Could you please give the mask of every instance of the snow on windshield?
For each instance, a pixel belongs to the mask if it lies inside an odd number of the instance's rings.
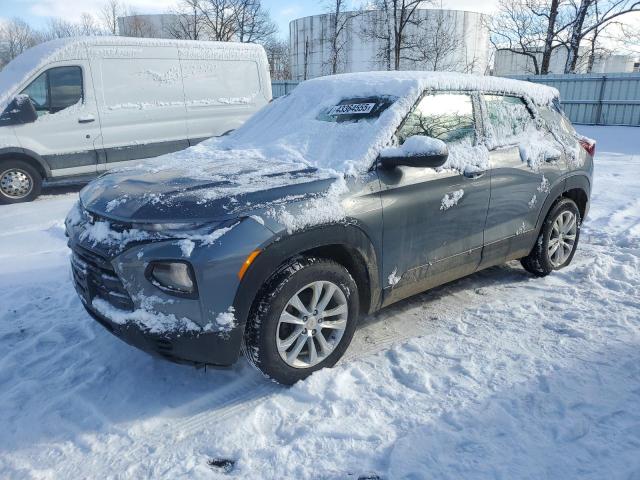
[[[317,166],[352,174],[366,170],[372,165],[380,151],[389,144],[397,128],[404,117],[425,90],[472,90],[483,89],[498,92],[509,92],[529,96],[535,103],[548,105],[558,95],[556,90],[548,87],[500,78],[436,72],[372,72],[340,75],[311,80],[300,84],[292,94],[277,100],[257,114],[243,126],[217,145],[222,148],[234,149],[249,148],[259,149],[281,158],[286,157]],[[317,118],[350,98],[381,98],[397,97],[396,101],[380,114],[378,118],[369,118],[356,122],[327,122]]]

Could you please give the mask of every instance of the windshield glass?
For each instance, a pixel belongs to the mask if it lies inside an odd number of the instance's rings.
[[[322,121],[337,123],[355,123],[369,121],[376,119],[390,106],[397,100],[397,97],[387,96],[383,97],[355,98],[344,99],[336,105],[327,108],[320,112],[316,119]]]
[[[228,149],[259,150],[265,157],[304,163],[341,172],[354,173],[365,171],[373,164],[378,152],[388,145],[401,121],[415,99],[409,100],[415,89],[415,81],[385,82],[393,85],[369,85],[339,77],[314,80],[300,84],[290,95],[275,100],[232,134],[220,140],[219,147]]]

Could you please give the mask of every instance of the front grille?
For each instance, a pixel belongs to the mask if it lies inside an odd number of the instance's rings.
[[[78,246],[74,246],[71,260],[74,282],[79,293],[90,306],[94,298],[99,298],[105,300],[116,308],[128,311],[133,311],[134,307],[133,303],[126,289],[108,261],[99,255],[91,251]]]

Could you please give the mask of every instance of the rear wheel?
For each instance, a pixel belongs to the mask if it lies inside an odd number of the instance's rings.
[[[0,161],[0,204],[9,204],[33,201],[40,193],[42,185],[42,178],[38,171],[26,161],[19,160]]]
[[[356,327],[359,304],[357,286],[348,271],[341,265],[331,260],[312,258],[299,258],[292,261],[279,271],[267,282],[252,312],[245,334],[245,354],[252,364],[267,376],[282,384],[292,384],[318,370],[335,365],[349,345]]]
[[[546,276],[554,270],[558,270],[570,264],[577,248],[581,223],[580,212],[575,202],[567,198],[563,198],[556,203],[547,216],[535,245],[530,254],[521,260],[521,263],[526,270],[537,276]]]

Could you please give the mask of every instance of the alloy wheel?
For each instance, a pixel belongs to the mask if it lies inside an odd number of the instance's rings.
[[[290,298],[280,316],[276,332],[276,339],[277,349],[282,359],[290,366],[296,368],[308,368],[316,365],[326,359],[338,346],[347,326],[349,312],[347,298],[341,289],[334,283],[327,281],[316,281],[305,286]]]
[[[548,256],[551,263],[555,268],[559,267],[565,263],[570,256],[574,248],[577,236],[577,217],[572,211],[563,211],[558,215],[553,224],[548,244]]]

